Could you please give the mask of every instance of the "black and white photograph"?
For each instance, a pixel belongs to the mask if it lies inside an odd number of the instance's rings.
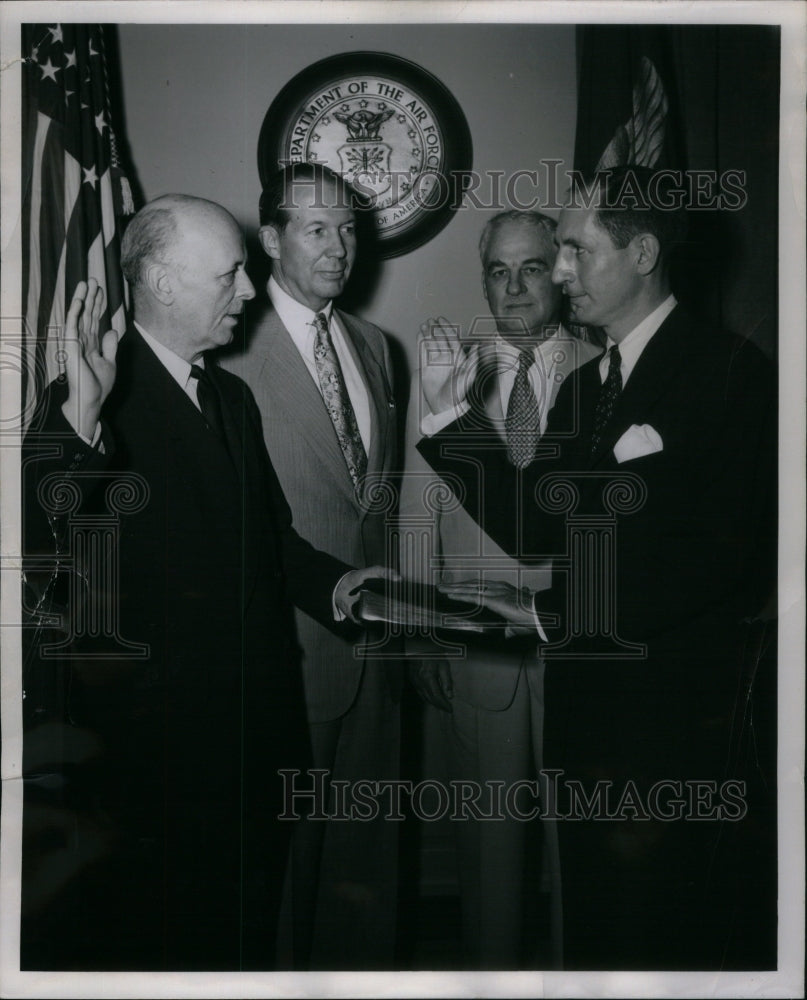
[[[0,611],[2,774],[0,833],[0,997],[547,996],[802,996],[804,989],[805,120],[807,6],[799,3],[566,2],[136,2],[1,3]]]

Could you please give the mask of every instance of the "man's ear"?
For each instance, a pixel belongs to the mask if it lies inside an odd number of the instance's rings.
[[[481,278],[482,282],[483,295],[486,301],[489,301],[488,296],[485,278],[486,277],[484,269],[483,270]]]
[[[637,269],[640,274],[645,275],[652,273],[659,264],[661,248],[657,237],[650,233],[640,234],[634,238],[636,246],[637,255],[636,259]]]
[[[159,263],[153,263],[147,267],[145,274],[145,283],[153,297],[164,305],[171,305],[174,300],[173,278],[164,265]]]
[[[269,224],[261,227],[258,233],[261,245],[264,251],[270,258],[275,260],[280,258],[280,235],[275,226]]]

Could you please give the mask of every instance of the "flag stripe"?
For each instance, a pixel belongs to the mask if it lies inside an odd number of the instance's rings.
[[[26,347],[27,369],[23,377],[26,404],[30,404],[43,389],[41,372],[51,378],[59,371],[56,356],[57,335],[64,323],[68,303],[78,282],[93,275],[106,292],[106,308],[101,322],[107,328],[113,315],[120,332],[125,328],[125,285],[120,269],[120,215],[129,210],[128,185],[112,148],[113,134],[106,68],[103,58],[105,29],[102,25],[66,24],[58,25],[26,25],[23,31],[24,98],[23,119],[26,124],[26,142],[22,160],[26,211],[23,217],[24,278],[23,297],[26,310]]]

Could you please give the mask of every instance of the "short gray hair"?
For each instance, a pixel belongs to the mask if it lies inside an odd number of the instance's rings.
[[[519,210],[513,209],[501,212],[489,219],[482,231],[479,243],[479,252],[481,260],[484,264],[488,247],[495,234],[506,224],[511,223],[532,227],[540,231],[551,245],[557,226],[556,220],[542,213],[531,210]]]
[[[167,264],[179,235],[179,216],[184,213],[212,211],[229,215],[221,206],[206,199],[182,194],[170,194],[161,196],[145,205],[129,222],[121,241],[121,269],[132,290],[143,284],[147,265],[155,262]]]

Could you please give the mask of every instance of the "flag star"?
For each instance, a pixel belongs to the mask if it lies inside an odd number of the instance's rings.
[[[99,55],[99,52],[94,49],[92,39],[90,39],[89,43],[89,47],[88,51],[90,56],[95,56]]]
[[[67,60],[65,68],[76,67],[76,59],[75,50],[69,52],[65,51],[65,55]]]
[[[99,133],[99,134],[103,134],[103,130],[106,126],[106,122],[104,120],[104,116],[103,112],[99,112],[95,117],[95,125]]]
[[[48,58],[47,62],[39,65],[43,74],[42,78],[48,77],[56,83],[56,73],[61,69],[52,64],[50,58]]]
[[[69,105],[69,98],[76,92],[71,90],[67,89],[65,91],[65,103]]]
[[[51,34],[53,42],[63,42],[63,34],[62,29],[60,24],[55,25],[57,26],[48,29]]]
[[[93,188],[94,189],[98,179],[95,166],[90,167],[92,168],[82,168],[84,173],[84,183],[90,183]]]

